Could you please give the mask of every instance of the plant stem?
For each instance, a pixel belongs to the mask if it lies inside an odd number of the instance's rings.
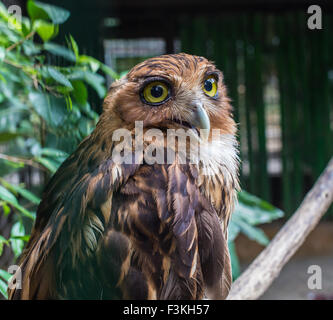
[[[34,36],[35,32],[36,31],[31,31],[29,34],[19,41],[13,44],[7,48],[6,49],[7,53],[8,52],[12,50],[23,43],[25,41]]]
[[[25,164],[39,169],[46,170],[45,168],[37,163],[30,159],[28,159],[12,156],[7,155],[0,153],[0,159],[2,159],[13,162],[18,163],[23,163]]]

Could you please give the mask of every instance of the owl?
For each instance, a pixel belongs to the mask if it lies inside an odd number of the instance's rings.
[[[209,61],[202,57],[180,53],[151,58],[137,65],[125,76],[112,84],[103,104],[103,110],[96,128],[63,163],[45,188],[30,239],[19,261],[21,285],[8,291],[10,299],[201,299],[206,295],[212,299],[224,299],[228,294],[231,283],[231,266],[227,243],[227,228],[234,204],[238,187],[238,166],[236,128],[222,73]],[[140,152],[134,150],[137,141],[153,130],[159,133],[142,142]],[[169,132],[176,133],[180,131],[186,132],[191,139],[176,137],[171,146]],[[201,152],[189,157],[186,151],[191,151],[191,141],[198,142]],[[133,140],[125,146],[123,137],[119,139],[119,132],[125,132]],[[125,152],[129,161],[118,161]],[[162,154],[159,161],[152,161],[157,153]],[[214,138],[213,132],[219,132],[219,139]]]

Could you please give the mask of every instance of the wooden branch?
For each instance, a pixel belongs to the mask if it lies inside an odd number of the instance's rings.
[[[7,53],[8,52],[12,50],[23,43],[25,41],[32,37],[37,32],[35,31],[31,31],[29,34],[19,41],[11,45],[10,47],[6,48]]]
[[[45,167],[34,161],[30,159],[21,158],[19,157],[11,156],[4,154],[0,153],[0,159],[2,159],[16,163],[22,163],[38,169],[44,170],[45,172],[46,168]]]
[[[333,200],[333,158],[332,158],[324,171],[292,217],[288,221],[281,229],[269,244],[233,284],[227,299],[230,300],[253,300],[259,298],[269,287],[275,278],[277,278],[282,268],[294,254],[317,224],[329,207]]]

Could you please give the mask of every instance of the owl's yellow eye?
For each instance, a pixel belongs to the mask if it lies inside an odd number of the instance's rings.
[[[157,105],[162,103],[168,99],[169,95],[169,89],[167,85],[163,82],[159,81],[152,81],[154,82],[150,82],[144,89],[143,88],[142,95],[144,99],[147,103]]]
[[[207,95],[211,97],[215,97],[217,93],[217,82],[214,76],[208,76],[203,83],[203,90],[205,93]]]

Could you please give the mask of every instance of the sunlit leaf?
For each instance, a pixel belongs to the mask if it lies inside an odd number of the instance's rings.
[[[232,240],[231,242],[228,242],[229,251],[231,263],[232,271],[232,279],[235,280],[240,274],[240,265],[236,250],[235,244]]]
[[[8,216],[11,211],[10,207],[5,203],[2,205],[3,210],[3,214],[6,216]]]
[[[262,230],[251,225],[247,223],[243,220],[241,219],[237,216],[233,216],[233,222],[237,224],[241,231],[243,233],[250,239],[251,239],[259,243],[259,244],[266,245],[269,243],[269,240],[265,234]]]
[[[36,217],[35,214],[29,211],[19,204],[13,204],[11,203],[20,213],[32,220],[35,220]]]
[[[230,242],[235,240],[240,231],[240,230],[239,226],[235,223],[233,222],[235,221],[231,220],[228,227],[228,241]]]
[[[280,209],[276,208],[269,203],[244,191],[243,191],[238,194],[239,203],[236,206],[234,214],[238,215],[248,222],[249,224],[253,225],[267,223],[280,218],[285,214]]]
[[[8,287],[6,282],[0,279],[0,293],[7,299],[8,299],[7,288]]]
[[[74,88],[74,90],[72,93],[74,97],[75,100],[80,104],[85,104],[88,98],[88,93],[87,89],[85,85],[82,81],[78,80],[74,80],[72,84]]]
[[[48,42],[44,44],[44,49],[49,52],[55,55],[60,56],[70,61],[74,62],[76,61],[76,57],[74,53],[72,51],[65,47],[54,43]]]
[[[39,204],[40,200],[40,198],[39,198],[32,193],[26,189],[16,185],[12,184],[7,181],[4,180],[4,179],[0,179],[1,183],[7,187],[21,195],[23,197],[35,204]]]
[[[55,36],[57,32],[57,28],[54,24],[41,20],[36,20],[34,23],[33,28],[38,34],[42,39],[45,42],[49,41],[49,40]]]
[[[73,35],[69,35],[70,40],[73,51],[76,57],[77,60],[79,56],[79,50],[78,46],[76,42],[72,36]]]
[[[91,69],[94,73],[97,72],[100,67],[101,63],[96,59],[92,57],[84,55],[80,55],[78,59],[78,63],[89,64],[89,65]]]
[[[67,158],[68,156],[69,155],[65,152],[61,150],[50,148],[44,148],[42,149],[41,150],[41,155],[49,157],[62,158]]]
[[[21,221],[17,221],[13,226],[11,230],[11,247],[14,253],[15,257],[18,257],[22,252],[24,245],[24,241],[20,239],[15,239],[12,237],[23,236],[25,235],[25,230],[22,222]]]
[[[49,170],[52,172],[50,173],[54,173],[56,172],[58,168],[58,164],[51,160],[46,158],[38,157],[37,156],[36,161],[37,161]]]
[[[0,199],[4,200],[4,201],[16,204],[18,204],[18,202],[14,194],[13,194],[5,188],[4,187],[0,185]]]
[[[24,242],[28,242],[30,238],[30,235],[24,235],[22,236],[12,236],[9,240],[13,239],[14,240],[18,239],[24,241]]]
[[[50,125],[55,127],[60,125],[66,118],[68,113],[66,107],[66,103],[64,99],[55,97],[51,95],[47,95],[40,93],[31,93],[28,95],[32,106],[41,117]]]
[[[89,84],[96,91],[100,98],[104,98],[104,97],[106,93],[106,89],[104,85],[105,79],[101,76],[92,72],[89,71],[77,70],[67,77],[70,79],[77,80],[83,80]]]
[[[3,248],[5,244],[8,245],[8,240],[4,238],[4,237],[0,235],[0,258],[3,252]]]
[[[8,282],[8,281],[12,276],[12,274],[11,274],[6,271],[2,269],[0,269],[0,278],[1,278],[6,281]]]
[[[6,52],[5,48],[0,46],[0,62],[4,60]]]
[[[49,74],[53,79],[59,83],[63,84],[65,86],[71,88],[69,89],[73,89],[73,87],[70,81],[60,72],[54,68],[52,67],[48,67],[46,68]]]
[[[108,66],[104,64],[101,64],[100,66],[101,70],[111,77],[112,78],[116,80],[120,78],[122,75],[121,73],[120,75],[113,70]],[[125,74],[129,73],[127,72],[127,70]]]
[[[27,6],[28,13],[32,20],[41,19],[45,19],[43,20],[49,19],[55,24],[61,24],[65,22],[69,17],[71,13],[67,10],[56,6],[43,3],[42,2],[29,0]]]

